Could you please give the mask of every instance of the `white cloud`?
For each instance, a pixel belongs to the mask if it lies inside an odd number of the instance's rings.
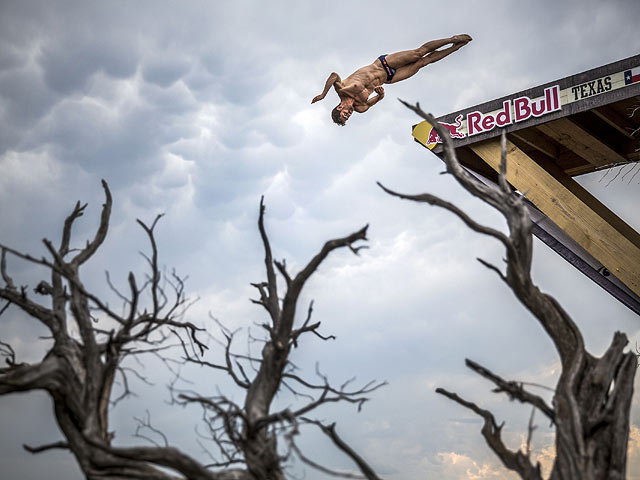
[[[631,425],[629,437],[628,456],[628,463],[627,470],[628,480],[637,480],[640,476],[640,428],[636,425]]]
[[[495,463],[479,463],[465,455],[454,453],[456,452],[445,452],[438,453],[438,457],[442,460],[443,473],[446,477],[455,480],[469,480],[498,479],[502,480],[520,478],[515,474],[510,472],[502,466]]]

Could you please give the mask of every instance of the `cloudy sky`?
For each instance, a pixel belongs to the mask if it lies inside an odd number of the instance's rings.
[[[503,228],[501,219],[442,175],[442,162],[412,141],[410,128],[418,119],[395,99],[420,102],[424,109],[439,115],[640,53],[640,3],[633,0],[501,1],[352,1],[333,4],[292,1],[59,1],[1,0],[0,5],[0,242],[37,254],[43,253],[41,237],[58,238],[62,221],[78,199],[91,204],[75,233],[79,245],[95,227],[103,199],[99,179],[107,179],[115,197],[111,231],[102,251],[85,271],[94,290],[104,289],[104,270],[123,282],[128,271],[143,268],[138,252],[147,246],[135,218],[151,221],[158,212],[166,213],[157,230],[162,263],[189,277],[187,288],[199,300],[189,314],[193,321],[205,323],[209,312],[230,327],[252,326],[263,319],[261,311],[247,300],[254,295],[249,283],[262,280],[262,252],[256,225],[260,195],[265,195],[268,228],[276,258],[285,258],[294,272],[314,254],[326,239],[346,235],[369,223],[370,248],[357,258],[345,251],[334,254],[307,286],[303,301],[315,300],[315,318],[323,322],[323,333],[337,335],[335,342],[305,341],[293,359],[312,376],[315,362],[338,384],[355,375],[360,381],[387,380],[359,415],[346,405],[319,410],[319,418],[338,422],[339,431],[388,479],[512,479],[481,440],[479,421],[470,413],[433,393],[437,385],[453,390],[495,412],[506,423],[505,437],[514,449],[520,445],[531,412],[489,392],[492,386],[464,370],[465,356],[480,362],[503,376],[553,386],[559,364],[550,340],[498,279],[475,260],[477,256],[499,264],[503,255],[497,243],[473,234],[448,213],[399,201],[380,192],[376,179],[401,192],[434,192],[458,204],[481,221]],[[355,114],[344,129],[332,124],[328,113],[338,102],[332,91],[322,103],[309,104],[333,70],[345,76],[384,53],[417,47],[428,40],[469,32],[474,42],[402,84],[387,86],[387,97],[363,116]],[[627,333],[633,347],[640,338],[640,319],[537,242],[533,276],[542,289],[555,295],[577,322],[592,353],[601,354],[617,329]],[[48,397],[37,393],[0,398],[0,460],[4,478],[82,478],[70,454],[52,451],[32,458],[20,446],[59,440]],[[193,437],[199,413],[167,407],[166,374],[147,365],[146,373],[156,386],[134,385],[139,396],[115,408],[112,426],[121,444],[135,444],[133,417],[148,411],[174,444],[206,460]],[[578,180],[637,230],[640,226],[638,181],[607,184],[598,173]],[[12,341],[24,361],[36,360],[47,344],[37,339],[45,333],[29,320],[14,313],[1,319],[0,338]],[[307,455],[341,470],[353,466],[311,433],[300,442]],[[629,479],[640,479],[640,401],[634,403]],[[552,458],[553,433],[541,418],[534,440],[535,452],[546,466]],[[225,382],[201,371],[192,378],[203,392]],[[294,464],[290,470],[292,477],[323,480],[326,476]],[[16,278],[32,281],[34,270],[15,261],[9,265]]]

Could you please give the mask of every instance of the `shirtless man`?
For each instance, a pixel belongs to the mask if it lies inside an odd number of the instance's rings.
[[[364,113],[384,97],[384,91],[382,84],[392,84],[406,79],[414,75],[423,67],[431,63],[438,61],[469,43],[472,39],[469,35],[464,34],[428,42],[416,49],[381,56],[370,65],[360,68],[343,81],[337,73],[333,72],[327,80],[322,93],[313,98],[311,104],[324,99],[332,84],[340,99],[340,104],[331,111],[332,120],[339,125],[344,126],[354,110],[360,113]],[[451,43],[451,46],[442,50],[437,49]],[[373,92],[377,93],[372,98],[368,98]]]

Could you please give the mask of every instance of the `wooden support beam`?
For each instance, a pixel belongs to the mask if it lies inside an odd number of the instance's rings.
[[[611,166],[628,162],[627,159],[618,153],[573,122],[567,118],[562,118],[536,126],[541,132],[578,154],[588,162],[597,167]]]
[[[635,130],[634,126],[627,117],[621,115],[609,106],[602,106],[591,110],[593,113],[631,140],[635,140],[631,133]]]
[[[558,144],[535,128],[531,128],[513,131],[508,135],[513,137],[540,151],[549,157],[554,159],[558,156],[560,149]]]
[[[527,194],[527,198],[532,202],[575,241],[600,262],[631,290],[640,297],[640,248],[631,240],[612,225],[617,222],[609,222],[589,206],[590,200],[581,198],[583,189],[579,188],[568,188],[574,180],[559,170],[550,173],[537,163],[511,142],[507,141],[507,180],[518,190]],[[501,151],[498,139],[492,139],[488,141],[470,145],[471,149],[495,170],[499,171]],[[610,210],[608,215],[615,215]],[[618,222],[625,223],[619,218]]]
[[[463,166],[495,183],[498,183],[498,173],[495,171],[485,162],[470,149],[466,147],[461,147],[456,150],[456,154],[460,162]]]
[[[640,250],[640,234],[612,211],[605,205],[577,182],[564,172],[552,161],[544,157],[540,156],[529,155],[534,161],[591,209],[630,241]]]
[[[595,170],[592,164],[587,164],[585,165],[578,166],[574,167],[571,167],[565,170],[565,174],[566,173],[570,176],[577,176],[585,174],[594,172]]]
[[[527,153],[530,149],[534,149],[542,153],[553,160],[561,167],[564,172],[570,176],[576,176],[608,168],[601,166],[597,166],[592,163],[587,162],[584,158],[548,137],[535,127],[531,127],[527,129],[513,131],[508,134],[508,138]],[[629,154],[625,154],[626,159],[625,163],[633,161],[640,157],[640,152],[634,152]]]

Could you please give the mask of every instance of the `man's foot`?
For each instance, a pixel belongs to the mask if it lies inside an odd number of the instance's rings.
[[[456,35],[452,37],[453,41],[456,43],[467,43],[471,41],[472,41],[472,37],[470,35],[466,34],[459,34],[461,35]]]

